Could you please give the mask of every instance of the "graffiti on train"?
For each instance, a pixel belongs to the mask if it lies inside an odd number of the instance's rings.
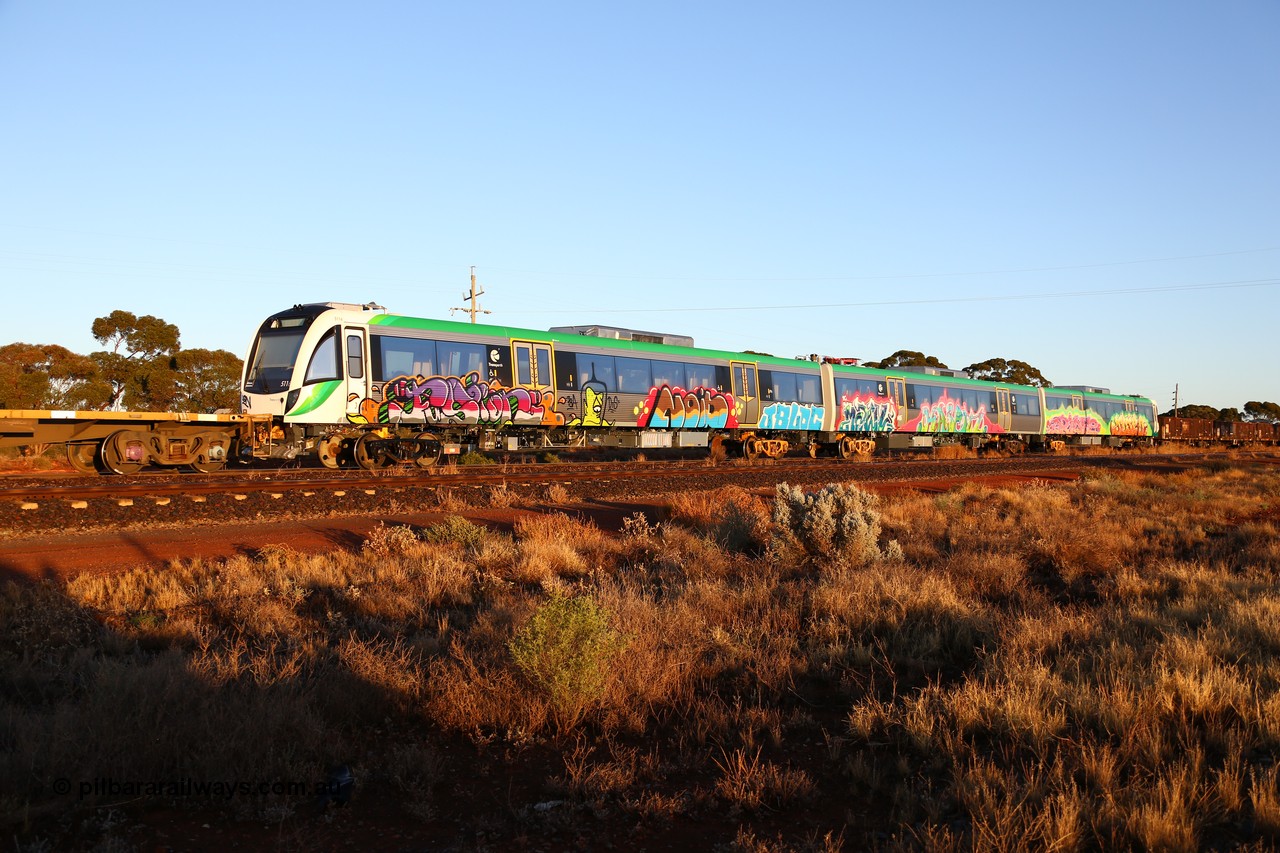
[[[904,426],[907,430],[924,433],[994,433],[1003,432],[1003,428],[988,417],[986,406],[979,404],[974,410],[966,402],[951,398],[945,390],[938,399],[931,402],[923,402],[920,406],[920,414]]]
[[[794,402],[792,403],[774,403],[765,407],[760,415],[758,426],[763,429],[821,431],[824,409],[821,405]]]
[[[836,429],[842,432],[856,432],[879,433],[890,432],[895,428],[897,417],[897,406],[893,398],[870,395],[864,396],[846,393],[840,399],[840,418]]]
[[[704,387],[697,387],[689,390],[664,384],[650,389],[645,401],[637,405],[634,410],[639,426],[653,428],[736,428],[738,424],[734,400],[731,394]]]
[[[1098,415],[1085,409],[1073,406],[1069,406],[1046,410],[1046,433],[1052,435],[1097,435],[1104,434],[1105,425]]]
[[[594,379],[584,384],[579,398],[569,397],[561,397],[558,401],[559,407],[565,409],[568,414],[578,410],[578,415],[568,421],[568,426],[612,427],[612,422],[606,419],[606,414],[618,407],[619,403],[617,396],[610,397],[604,384]]]
[[[537,424],[543,422],[545,411],[542,392],[524,388],[506,388],[499,383],[481,379],[478,372],[471,372],[463,376],[401,376],[384,383],[382,403],[367,398],[361,402],[359,415],[347,415],[350,421],[360,423],[385,423],[404,420],[421,421],[431,425],[470,424],[497,426],[509,424]]]
[[[1107,424],[1110,435],[1117,436],[1151,437],[1153,433],[1151,423],[1146,417],[1135,412],[1119,412],[1111,416]]]

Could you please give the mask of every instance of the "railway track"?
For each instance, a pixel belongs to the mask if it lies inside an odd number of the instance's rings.
[[[409,476],[355,472],[283,471],[242,476],[97,478],[82,480],[51,477],[42,482],[13,483],[0,490],[0,579],[28,580],[62,578],[85,572],[110,574],[141,566],[161,567],[175,560],[220,560],[281,545],[309,553],[340,548],[356,551],[378,524],[427,526],[455,513],[481,524],[509,529],[520,516],[538,512],[567,512],[609,530],[622,528],[626,519],[641,511],[652,521],[662,521],[673,494],[732,485],[766,496],[780,481],[814,488],[833,481],[855,482],[880,492],[908,488],[942,492],[966,481],[1008,485],[1032,481],[1061,482],[1077,478],[1083,470],[1101,468],[1178,472],[1204,461],[1205,454],[1058,457],[1042,456],[987,460],[919,460],[852,464],[798,458],[760,465],[668,463],[513,466],[510,470],[472,468]],[[1230,457],[1228,464],[1280,463],[1280,454]]]
[[[35,478],[0,488],[0,517],[17,510],[34,513],[51,504],[88,510],[90,503],[128,505],[141,503],[167,507],[175,498],[203,504],[216,496],[238,502],[265,495],[270,499],[362,496],[371,497],[440,490],[482,490],[562,486],[578,494],[598,493],[602,487],[631,492],[646,492],[646,486],[676,480],[683,489],[695,483],[700,488],[729,484],[762,486],[784,481],[808,483],[827,481],[873,482],[991,474],[1023,474],[1068,468],[1109,467],[1131,468],[1200,462],[1209,455],[1203,453],[1085,456],[1028,456],[972,460],[890,459],[856,463],[840,460],[792,458],[749,464],[678,461],[448,467],[428,470],[332,471],[325,469],[284,469],[272,471],[227,471],[206,475],[147,474],[109,478]]]

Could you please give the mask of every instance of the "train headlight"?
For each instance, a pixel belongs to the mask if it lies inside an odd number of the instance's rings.
[[[284,409],[284,413],[287,413],[293,409],[297,403],[300,395],[300,389],[290,391],[287,396]]]

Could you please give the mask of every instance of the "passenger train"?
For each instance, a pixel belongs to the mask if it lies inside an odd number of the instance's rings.
[[[1120,445],[1153,441],[1159,425],[1151,399],[1113,394],[1094,387],[1042,388],[973,380],[959,371],[865,368],[841,359],[806,360],[696,348],[690,338],[606,327],[561,327],[546,331],[415,318],[386,312],[381,306],[324,303],[297,306],[269,317],[260,328],[245,363],[241,414],[270,429],[246,448],[251,455],[290,456],[312,453],[327,467],[352,464],[369,469],[402,462],[428,467],[467,448],[510,450],[578,446],[650,448],[722,447],[750,458],[781,455],[794,449],[849,458],[885,447],[926,447],[947,441],[1053,450],[1071,443]]]
[[[516,451],[564,447],[713,448],[755,459],[798,451],[849,458],[883,449],[924,448],[947,443],[1054,451],[1069,445],[1128,445],[1153,442],[1160,435],[1155,405],[1146,397],[1113,394],[1096,387],[1036,387],[974,380],[962,372],[932,368],[870,369],[845,359],[798,359],[698,348],[687,337],[598,326],[559,327],[548,331],[417,318],[388,312],[377,304],[299,304],[266,318],[250,345],[241,381],[241,413],[217,415],[99,412],[0,412],[0,445],[66,443],[71,464],[81,471],[135,472],[145,465],[180,466],[213,472],[233,460],[317,458],[325,467],[411,465],[427,468],[470,449]]]

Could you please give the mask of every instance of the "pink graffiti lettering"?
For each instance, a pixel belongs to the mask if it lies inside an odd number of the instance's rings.
[[[420,419],[429,424],[475,424],[493,426],[508,424],[534,424],[543,421],[545,411],[542,392],[523,388],[506,388],[480,379],[478,372],[472,372],[463,377],[445,376],[400,376],[383,385],[384,404],[380,409],[380,420],[404,419]]]
[[[1046,411],[1046,433],[1053,435],[1091,435],[1102,434],[1104,425],[1098,416],[1081,408],[1070,406]]]
[[[906,429],[924,433],[994,433],[1003,432],[1003,428],[988,418],[986,405],[979,405],[976,411],[970,410],[965,402],[951,399],[945,390],[938,400],[920,405],[920,415],[906,424]]]

